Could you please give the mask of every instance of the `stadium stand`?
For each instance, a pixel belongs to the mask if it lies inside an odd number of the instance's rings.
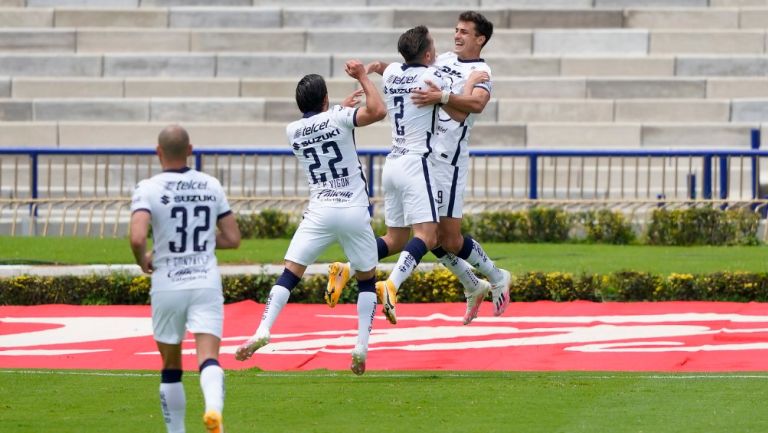
[[[396,39],[404,29],[421,23],[431,27],[439,52],[452,49],[455,19],[462,10],[479,9],[495,23],[495,32],[483,54],[494,70],[494,95],[471,135],[475,149],[591,149],[614,150],[659,149],[749,149],[754,128],[766,141],[768,112],[768,0],[421,0],[361,0],[0,0],[0,148],[153,148],[158,130],[171,122],[183,122],[201,149],[275,148],[283,146],[285,124],[297,116],[293,95],[296,81],[307,72],[327,75],[332,101],[339,101],[355,88],[342,69],[345,59],[397,61]],[[665,196],[663,167],[675,164],[675,181],[683,198],[693,162],[663,159],[635,165],[634,182],[644,183],[643,197]],[[581,161],[582,178],[593,178],[586,170],[594,168],[594,188],[589,198],[610,197],[618,182],[597,187],[611,159]],[[387,148],[390,126],[384,122],[359,131],[356,139],[361,148]],[[109,187],[99,188],[98,164],[79,170],[94,173],[89,179],[73,178],[68,184],[84,183],[76,197],[118,194]],[[485,162],[474,168],[470,190],[498,179],[500,187],[507,170]],[[39,177],[51,197],[62,196],[56,181],[63,159],[55,159]],[[23,186],[7,194],[4,188],[18,159],[5,159],[0,184],[4,197],[23,196],[27,173],[12,181]],[[492,193],[525,198],[525,174],[511,174],[513,187]],[[554,174],[552,198],[559,197],[555,187],[571,177],[571,160],[567,161],[568,176]],[[748,197],[751,179],[739,179],[739,198]],[[768,175],[764,175],[759,186],[768,193]],[[541,160],[540,167],[553,165],[558,170],[556,160]],[[283,165],[280,169],[295,176],[295,168]],[[741,158],[741,170],[749,165],[749,159]],[[133,182],[124,178],[119,191]],[[688,172],[676,168],[688,164]]]
[[[291,103],[294,81],[305,73],[318,72],[330,77],[332,95],[338,100],[354,88],[341,67],[347,58],[396,60],[395,41],[402,29],[421,23],[431,27],[440,51],[451,49],[453,24],[460,10],[477,7],[493,20],[497,29],[485,52],[495,74],[495,97],[472,135],[475,146],[515,148],[560,147],[749,147],[749,129],[759,128],[768,116],[768,62],[765,24],[768,20],[768,1],[756,0],[556,0],[428,1],[422,2],[361,0],[344,2],[232,0],[0,0],[0,146],[143,146],[153,143],[156,129],[171,121],[186,122],[201,146],[274,146],[282,143],[282,124],[296,115]],[[387,144],[388,127],[384,123],[359,139],[360,146],[381,147]]]

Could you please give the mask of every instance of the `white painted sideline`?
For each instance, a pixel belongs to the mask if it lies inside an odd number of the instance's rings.
[[[72,266],[32,265],[0,265],[0,277],[12,277],[22,275],[53,276],[78,275],[107,274],[118,272],[137,275],[141,273],[138,265],[84,265]],[[283,265],[269,264],[265,265],[220,265],[222,275],[259,274],[263,273],[277,275],[281,274],[283,270]],[[306,275],[326,274],[328,269],[328,263],[311,264],[306,271]],[[436,267],[436,263],[422,263],[417,266],[417,271],[429,271]],[[395,263],[384,263],[378,265],[378,270],[391,271]]]
[[[768,375],[762,374],[723,374],[719,373],[707,374],[696,373],[662,374],[639,372],[629,372],[625,375],[617,375],[605,374],[599,375],[587,374],[583,375],[579,374],[567,375],[558,374],[550,375],[545,372],[507,372],[509,377],[513,377],[517,380],[534,379],[538,380],[543,373],[546,379],[603,380],[643,379],[658,380],[700,380],[723,379],[768,379]],[[7,369],[0,370],[0,374],[15,374],[58,375],[128,377],[157,377],[157,372],[139,373],[90,371],[40,370],[25,370]],[[307,377],[351,377],[345,372],[317,372],[313,371],[292,373],[288,372],[279,372],[264,371],[253,375],[262,378],[276,378],[295,377],[299,379]],[[366,373],[366,377],[405,378],[432,377],[432,373],[425,373],[415,372],[411,374],[400,372],[395,374],[380,372]],[[483,374],[454,372],[447,373],[443,372],[434,372],[441,377],[462,378],[482,378]],[[194,371],[184,372],[185,375],[200,376]],[[499,377],[495,375],[489,377]]]

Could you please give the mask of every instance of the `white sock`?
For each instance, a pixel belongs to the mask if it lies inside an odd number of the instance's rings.
[[[480,244],[473,239],[473,249],[466,261],[487,277],[491,283],[497,283],[501,281],[503,277],[503,275],[493,262],[484,251]]]
[[[219,365],[208,365],[200,373],[200,383],[205,402],[205,406],[206,412],[210,410],[215,410],[222,413],[224,404],[224,371]]]
[[[418,261],[407,251],[402,251],[395,266],[388,279],[394,283],[395,287],[399,289],[400,285],[409,277],[418,264]]]
[[[175,382],[173,383],[161,383],[159,391],[160,395],[161,408],[168,433],[185,433],[185,415],[186,401],[184,388],[182,382]]]
[[[357,303],[358,323],[358,336],[355,351],[360,352],[367,353],[370,334],[372,329],[372,325],[375,314],[377,299],[377,295],[372,292],[359,292]]]
[[[286,288],[275,284],[271,289],[260,324],[257,330],[256,334],[270,331],[282,309],[286,304],[290,295],[290,291]]]
[[[469,294],[475,291],[478,287],[480,281],[473,271],[473,268],[464,260],[450,253],[447,253],[437,260],[453,273],[459,280],[463,286],[465,294]]]
[[[398,290],[400,285],[407,279],[417,266],[420,261],[428,251],[428,249],[424,241],[418,237],[413,237],[405,246],[400,254],[397,262],[393,270],[388,279],[392,281]]]

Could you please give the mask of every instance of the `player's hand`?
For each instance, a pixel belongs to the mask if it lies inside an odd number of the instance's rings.
[[[345,64],[345,72],[351,77],[357,80],[366,75],[367,75],[366,69],[360,61],[356,60],[348,60]]]
[[[353,108],[359,104],[361,100],[361,98],[364,93],[364,89],[357,89],[349,95],[341,102],[341,106],[346,107]]]
[[[485,71],[473,71],[466,80],[473,85],[478,84],[484,82],[490,81],[490,75]]]
[[[442,94],[442,91],[439,87],[429,80],[424,80],[427,87],[426,89],[418,89],[411,92],[411,98],[415,105],[419,107],[436,104],[440,102]]]
[[[152,273],[154,269],[152,263],[152,253],[153,252],[150,251],[146,252],[143,259],[144,259],[140,265],[141,268],[144,273],[150,274]]]
[[[385,68],[384,67],[384,63],[380,61],[373,61],[375,62],[368,63],[365,67],[366,72],[367,74],[376,73],[382,75]]]

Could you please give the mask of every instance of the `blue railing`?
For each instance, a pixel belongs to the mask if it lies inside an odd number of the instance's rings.
[[[539,188],[541,176],[540,163],[543,158],[681,158],[691,157],[701,158],[702,199],[713,199],[713,170],[719,171],[718,183],[719,199],[728,199],[729,179],[729,159],[736,158],[749,158],[751,167],[749,171],[752,199],[760,199],[765,197],[759,197],[760,171],[759,158],[768,158],[768,151],[760,149],[760,132],[754,129],[751,136],[751,149],[739,150],[650,150],[643,149],[623,150],[565,150],[543,149],[472,149],[470,153],[473,157],[491,158],[500,157],[514,157],[527,159],[527,198],[533,200],[540,198]],[[30,194],[33,199],[38,199],[39,160],[41,156],[108,156],[150,156],[155,154],[154,149],[123,149],[111,148],[93,149],[21,148],[0,149],[0,158],[4,155],[25,155],[29,157],[30,171]],[[266,148],[252,149],[233,148],[229,149],[195,149],[193,153],[195,169],[206,170],[206,157],[219,156],[285,156],[294,155],[290,149],[282,148]],[[384,149],[359,149],[360,158],[367,161],[367,176],[369,183],[369,193],[374,197],[375,189],[375,168],[374,159],[383,157],[389,152]],[[768,175],[768,166],[761,169]],[[695,186],[691,192],[695,198]]]

